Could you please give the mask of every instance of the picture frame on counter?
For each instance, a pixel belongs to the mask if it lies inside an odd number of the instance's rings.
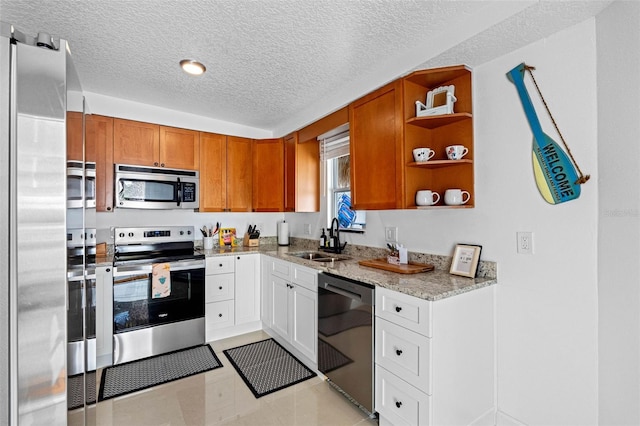
[[[457,244],[454,250],[450,270],[450,274],[473,278],[475,277],[481,254],[482,246],[469,244]]]

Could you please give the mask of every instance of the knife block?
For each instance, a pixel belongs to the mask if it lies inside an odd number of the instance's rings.
[[[244,234],[243,245],[243,246],[254,247],[258,247],[259,245],[259,238],[256,237],[252,238],[252,235],[247,232]]]

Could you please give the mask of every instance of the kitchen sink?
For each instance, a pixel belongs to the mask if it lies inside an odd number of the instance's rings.
[[[319,262],[329,262],[336,261],[352,259],[350,257],[331,253],[312,251],[306,251],[302,252],[286,253],[289,255],[303,259],[316,261]]]

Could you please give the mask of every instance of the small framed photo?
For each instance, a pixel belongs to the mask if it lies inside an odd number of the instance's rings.
[[[458,275],[473,278],[475,277],[476,272],[480,257],[482,246],[467,244],[457,244],[454,251],[450,270],[450,274]]]

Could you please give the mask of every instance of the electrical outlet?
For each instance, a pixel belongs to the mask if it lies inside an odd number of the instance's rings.
[[[533,254],[533,232],[517,232],[517,254]]]
[[[304,226],[304,234],[309,235],[311,235],[311,228],[310,224],[305,223]]]
[[[385,241],[387,242],[394,243],[398,241],[397,236],[398,228],[396,227],[385,227]]]

